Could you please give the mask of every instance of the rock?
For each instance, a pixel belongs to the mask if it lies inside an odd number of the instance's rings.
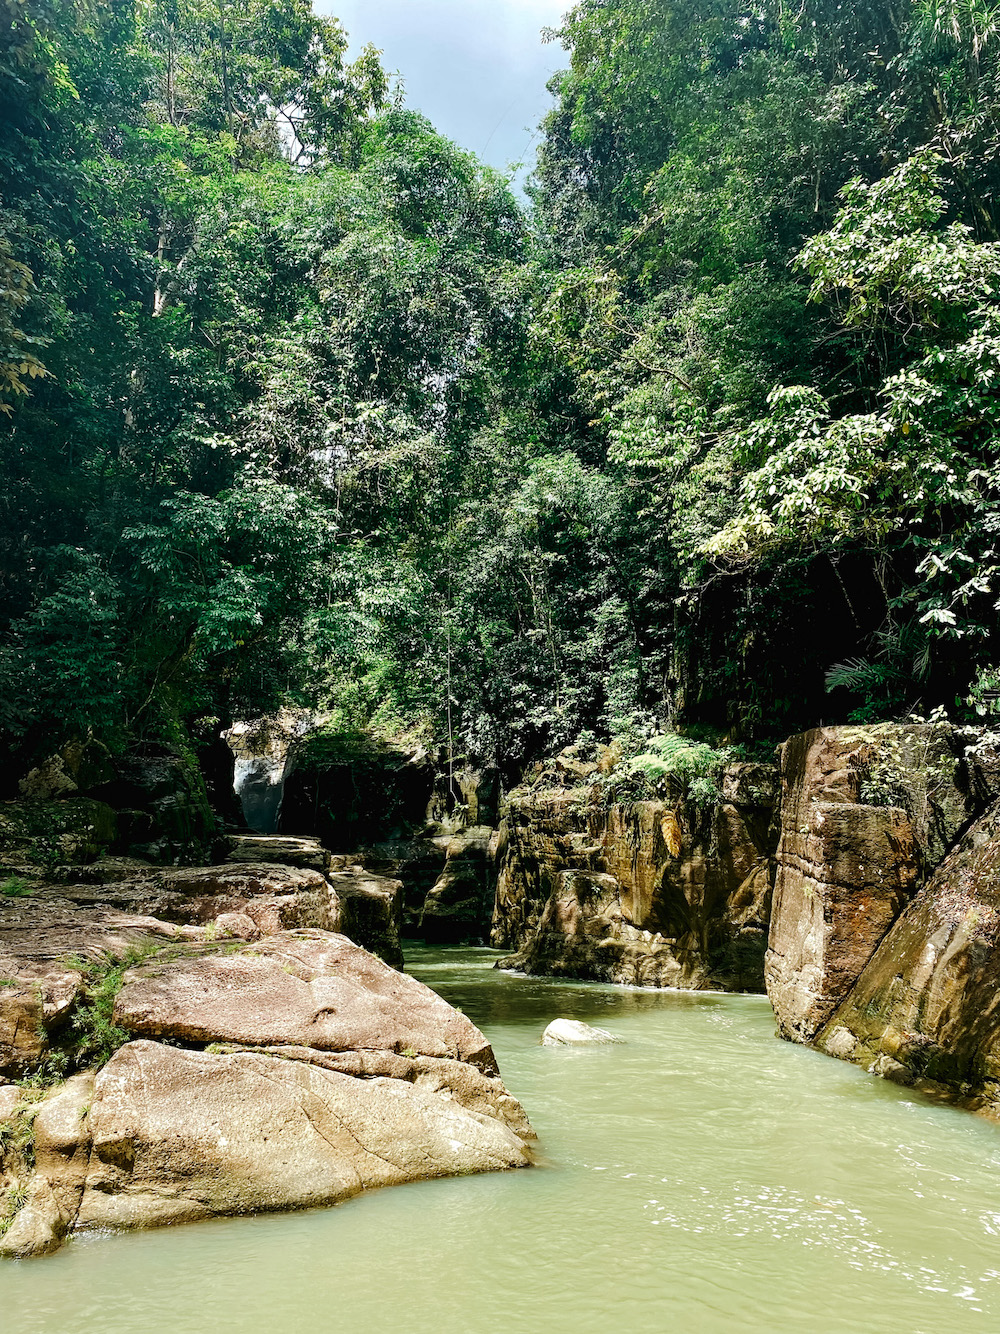
[[[57,1046],[83,983],[81,968],[66,961],[79,960],[81,964],[120,960],[154,942],[226,939],[249,941],[294,928],[351,929],[364,944],[384,952],[392,965],[402,965],[398,931],[399,885],[360,873],[338,876],[339,894],[319,872],[286,866],[226,866],[162,870],[133,882],[94,886],[57,886],[37,889],[28,898],[0,899],[0,1078],[19,1078],[39,1067],[55,1041]]]
[[[144,1227],[263,1210],[318,1207],[343,1201],[365,1190],[425,1178],[522,1167],[529,1162],[523,1142],[509,1127],[416,1085],[389,1078],[359,1079],[307,1063],[247,1052],[224,1055],[185,1051],[142,1040],[124,1046],[98,1076],[90,1118],[94,1148],[77,1227]]]
[[[469,1020],[424,986],[339,935],[319,930],[283,932],[249,943],[214,940],[203,927],[180,926],[98,905],[81,906],[46,890],[0,909],[0,966],[19,985],[0,989],[0,1018],[21,1013],[25,996],[36,1001],[24,1064],[56,1049],[85,980],[80,970],[65,963],[69,953],[110,965],[141,943],[144,960],[124,972],[111,1019],[127,1040],[100,1071],[84,1071],[32,1105],[9,1085],[0,1086],[0,1189],[19,1206],[0,1244],[1,1255],[24,1257],[53,1251],[69,1231],[95,1227],[144,1227],[262,1209],[286,1209],[336,1203],[369,1188],[422,1178],[527,1166],[532,1131],[522,1108],[503,1086],[489,1042]],[[246,889],[233,876],[253,877],[260,868],[217,868],[165,874],[175,889],[140,881],[134,894],[164,893],[196,905],[225,895],[199,896],[205,886]],[[258,930],[249,914],[231,913],[229,927]],[[307,879],[319,873],[284,866],[283,876]]]
[[[232,953],[189,956],[143,965],[127,973],[114,1007],[114,1023],[136,1037],[167,1038],[189,1044],[232,1042],[257,1047],[286,1043],[326,1051],[370,1049],[463,1061],[495,1075],[496,1061],[488,1044],[472,1023],[412,977],[400,973],[340,935],[317,931],[278,934]]]
[[[359,865],[349,870],[329,875],[328,881],[332,895],[332,917],[330,929],[338,931],[396,968],[403,968],[403,955],[400,939],[403,904],[403,886],[399,881],[375,875]]]
[[[220,916],[235,913],[250,917],[262,935],[297,927],[339,929],[339,918],[328,880],[319,871],[278,864],[225,864],[219,866],[181,869],[164,872],[157,882],[158,893],[144,901],[148,911],[166,920],[205,925],[217,922]]]
[[[234,835],[229,839],[228,858],[229,863],[269,863],[316,870],[324,874],[330,870],[331,856],[318,840],[312,838],[257,834],[253,835]]]
[[[364,864],[370,872],[397,880],[403,885],[403,921],[414,934],[419,930],[419,922],[427,896],[439,878],[444,867],[450,836],[438,837],[423,836],[379,843],[365,851]],[[359,859],[334,857],[333,869],[349,869],[349,864]]]
[[[19,783],[20,793],[26,798],[40,800],[52,800],[75,794],[84,795],[93,789],[110,781],[114,775],[114,764],[110,751],[100,742],[89,736],[85,739],[76,739],[66,744],[61,751],[31,771]]]
[[[293,761],[294,752],[304,737],[319,724],[319,716],[304,710],[282,709],[275,715],[250,722],[237,722],[222,736],[232,752],[234,763],[233,783],[245,819],[250,828],[264,834],[272,834],[278,829],[284,793],[284,783]],[[250,860],[273,860],[257,855]],[[315,869],[326,870],[325,865]]]
[[[950,725],[883,725],[860,728],[821,728],[790,739],[781,749],[781,826],[766,972],[767,988],[783,1038],[809,1043],[847,995],[885,935],[916,891],[922,875],[935,867],[974,811],[977,801],[964,755],[964,740]]]
[[[193,865],[212,861],[219,839],[217,820],[209,804],[204,778],[195,761],[186,754],[128,754],[117,759],[115,778],[92,792],[117,810],[119,829],[116,849],[120,854],[160,864]]]
[[[501,775],[495,767],[475,770],[462,763],[452,767],[450,772],[439,772],[436,777],[433,792],[427,807],[425,819],[427,827],[435,827],[440,833],[449,835],[465,829],[496,824],[501,793]]]
[[[457,833],[448,841],[444,868],[423,903],[418,929],[428,942],[450,942],[485,938],[489,933],[495,895],[495,876],[489,853],[494,830],[487,826],[475,826]]]
[[[545,1046],[576,1045],[602,1045],[623,1043],[624,1039],[614,1035],[602,1028],[594,1027],[582,1022],[564,1018],[560,1018],[551,1022],[546,1028],[541,1039],[541,1044]]]
[[[36,1069],[63,1032],[83,985],[82,967],[89,963],[125,959],[133,949],[146,947],[151,941],[163,943],[181,938],[178,928],[138,913],[98,907],[81,908],[56,893],[40,891],[26,899],[0,900],[0,1078],[18,1079]]]
[[[956,1095],[981,1099],[1000,1115],[1000,1015],[996,1006],[1000,987],[1000,803],[972,826],[886,935],[856,983],[815,1041],[820,1050],[855,1061],[875,1073],[924,1085],[928,1080]]]
[[[782,1037],[808,1043],[850,989],[887,930],[905,906],[916,886],[917,867],[912,828],[904,811],[851,804],[816,803],[810,806],[791,806],[799,815],[785,824],[778,856],[773,910],[765,974],[767,989]]]
[[[84,798],[72,798],[58,801],[26,800],[0,803],[0,865],[19,870],[23,868],[50,868],[60,863],[92,862],[116,837],[117,822],[115,812],[105,803]]]
[[[525,787],[511,792],[494,846],[498,874],[492,940],[497,947],[515,948],[516,954],[500,963],[527,971],[638,985],[761,990],[770,898],[775,778],[767,779],[767,766],[739,765],[723,781],[731,797],[706,808],[693,803],[649,801],[601,805],[590,788]]]
[[[22,1091],[17,1085],[11,1084],[0,1085],[0,1121],[7,1121],[21,1101]]]
[[[48,1050],[48,1043],[42,994],[37,988],[15,978],[0,978],[0,1075],[7,1078],[22,1077],[37,1067]]]
[[[70,1079],[47,1096],[33,1113],[33,1134],[34,1174],[31,1180],[26,1201],[0,1240],[0,1257],[21,1258],[51,1253],[59,1247],[77,1215],[83,1192],[89,1161],[90,1136],[87,1118],[94,1093],[94,1075],[84,1074]]]

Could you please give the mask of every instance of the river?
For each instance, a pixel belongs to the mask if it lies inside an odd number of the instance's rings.
[[[763,997],[637,991],[496,973],[489,950],[409,947],[409,969],[478,1022],[494,1044],[507,1085],[525,1104],[540,1138],[542,1164],[538,1170],[395,1187],[326,1211],[222,1221],[141,1234],[81,1237],[53,1258],[0,1268],[0,1328],[4,1334],[288,1334],[299,1330],[362,1334],[563,1334],[662,1334],[675,1328],[699,1334],[868,1334],[937,1334],[1000,1327],[1000,1127],[872,1078],[851,1066],[776,1040],[770,1008]],[[604,1025],[626,1039],[625,1045],[576,1049],[542,1048],[537,1041],[546,1023],[558,1014]]]

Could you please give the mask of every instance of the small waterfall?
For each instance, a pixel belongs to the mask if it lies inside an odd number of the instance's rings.
[[[316,716],[311,713],[286,709],[271,717],[248,722],[236,722],[224,737],[235,757],[234,790],[240,801],[244,817],[250,828],[261,834],[272,834],[278,831],[285,780],[289,772],[296,742],[316,725]]]

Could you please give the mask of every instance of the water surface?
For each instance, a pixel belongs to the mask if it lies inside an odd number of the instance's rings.
[[[850,1066],[776,1040],[772,1015],[763,997],[645,992],[517,977],[494,972],[492,951],[411,949],[409,968],[482,1026],[494,1043],[508,1087],[524,1102],[542,1142],[543,1165],[539,1170],[391,1188],[327,1211],[224,1221],[141,1234],[80,1238],[52,1259],[0,1268],[0,1329],[6,1334],[209,1334],[333,1330],[348,1334],[608,1333],[660,1334],[675,1327],[699,1334],[859,1334],[935,1334],[1000,1327],[1000,1127],[954,1109],[934,1105]],[[546,1023],[558,1014],[602,1024],[627,1039],[627,1045],[584,1049],[541,1048],[537,1040]]]

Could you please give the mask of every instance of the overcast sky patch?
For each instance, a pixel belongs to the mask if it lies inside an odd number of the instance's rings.
[[[559,43],[542,44],[541,28],[558,25],[571,0],[317,0],[317,11],[338,16],[350,37],[352,55],[370,41],[383,51],[383,63],[388,71],[398,71],[405,83],[407,104],[427,116],[439,131],[501,170],[514,161],[533,165],[538,123],[553,102],[545,87],[553,72],[565,67],[567,54]]]

